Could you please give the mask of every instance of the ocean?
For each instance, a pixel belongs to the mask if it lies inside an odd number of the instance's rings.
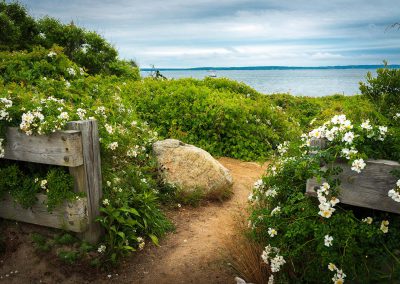
[[[365,77],[368,71],[376,75],[375,69],[295,69],[293,70],[219,70],[213,71],[219,79],[224,77],[244,83],[265,94],[280,93],[288,93],[298,96],[309,96],[313,97],[326,96],[335,94],[352,95],[360,93],[359,88],[359,81],[365,81]],[[162,70],[161,73],[168,78],[182,78],[189,77],[201,79],[211,74],[206,70]],[[142,76],[148,76],[151,71],[142,71]]]

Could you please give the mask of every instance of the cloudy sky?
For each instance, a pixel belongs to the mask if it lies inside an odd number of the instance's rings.
[[[107,39],[119,50],[121,58],[135,59],[143,69],[153,64],[157,67],[241,66],[277,65],[282,66],[312,66],[370,64],[379,64],[385,59],[394,64],[400,64],[400,29],[386,29],[389,25],[400,21],[400,11],[398,0],[307,0],[259,0],[105,0],[21,0],[34,17],[52,16],[66,23],[72,20],[77,24],[91,30],[95,30]]]

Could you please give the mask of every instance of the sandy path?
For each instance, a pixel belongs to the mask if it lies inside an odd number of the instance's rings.
[[[229,283],[233,283],[234,276],[222,256],[224,252],[225,241],[235,237],[235,213],[246,204],[247,197],[252,185],[263,173],[263,167],[255,163],[244,162],[222,157],[219,161],[230,170],[234,180],[234,195],[230,200],[223,203],[211,203],[203,207],[182,209],[170,216],[176,225],[176,231],[168,236],[161,242],[160,247],[154,247],[146,250],[140,254],[135,255],[132,259],[127,261],[120,270],[114,282],[127,283]]]
[[[159,247],[150,245],[142,251],[135,253],[132,257],[125,259],[117,271],[105,273],[91,269],[80,268],[78,264],[69,266],[65,264],[59,266],[60,262],[55,257],[51,258],[44,254],[38,256],[31,242],[30,232],[39,230],[46,236],[46,228],[24,224],[13,227],[7,235],[10,252],[0,257],[0,283],[13,283],[17,284],[30,283],[66,283],[70,284],[81,283],[141,283],[145,284],[180,283],[212,283],[233,283],[234,275],[223,256],[226,242],[235,238],[235,216],[245,204],[252,185],[263,173],[263,167],[255,163],[249,163],[223,157],[219,161],[230,170],[234,180],[233,190],[234,194],[231,199],[222,203],[214,202],[198,208],[183,208],[168,213],[168,217],[173,221],[177,229],[161,240]]]

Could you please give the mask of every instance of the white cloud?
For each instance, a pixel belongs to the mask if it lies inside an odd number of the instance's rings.
[[[145,67],[152,63],[158,66],[187,67],[210,65],[215,66],[277,65],[321,65],[378,64],[384,59],[388,59],[395,63],[400,63],[400,53],[392,51],[400,46],[400,31],[385,31],[387,26],[400,19],[396,0],[371,1],[359,0],[304,1],[298,0],[287,1],[275,0],[262,1],[252,0],[171,0],[167,1],[155,0],[150,1],[134,0],[72,0],[68,1],[54,0],[40,0],[34,1],[22,0],[37,17],[48,14],[66,22],[73,20],[84,27],[97,30],[116,46],[124,58],[135,58]]]

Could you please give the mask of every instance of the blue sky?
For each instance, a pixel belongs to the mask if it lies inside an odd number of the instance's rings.
[[[246,0],[141,0],[20,0],[34,17],[52,16],[66,23],[71,21],[90,30],[95,30],[107,39],[118,49],[121,58],[136,60],[141,67],[146,68],[153,64],[157,67],[243,66],[279,65],[286,66],[316,66],[366,64],[381,64],[384,59],[393,64],[400,64],[400,30],[386,28],[392,24],[400,21],[400,11],[398,0],[332,0],[328,1],[316,0],[301,1],[267,0],[262,1]]]

